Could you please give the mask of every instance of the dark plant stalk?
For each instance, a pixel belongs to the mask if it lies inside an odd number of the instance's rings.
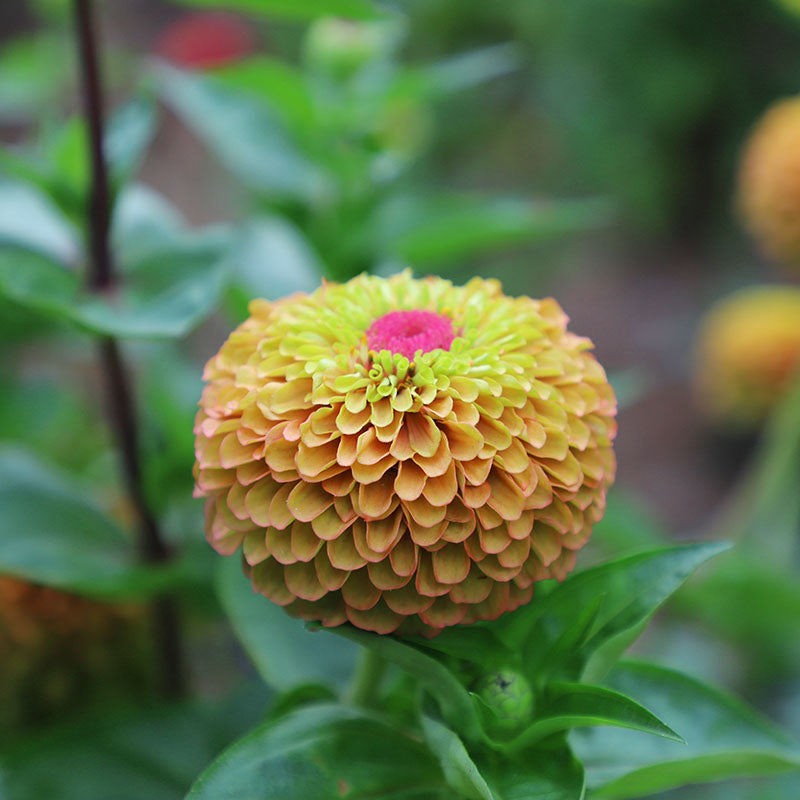
[[[109,239],[111,208],[107,169],[103,149],[103,104],[100,72],[92,11],[92,0],[73,0],[86,117],[88,122],[91,183],[87,215],[87,234],[90,255],[86,283],[91,290],[102,291],[112,288],[115,281],[113,260]],[[149,507],[144,493],[138,449],[137,425],[128,371],[116,339],[103,336],[99,341],[99,354],[106,390],[109,419],[121,458],[127,492],[139,521],[139,547],[142,561],[152,564],[162,563],[170,558],[170,553],[159,528],[158,521]],[[174,600],[166,596],[155,598],[152,608],[152,621],[156,652],[159,660],[159,682],[162,693],[171,698],[184,693],[184,677],[177,610]]]

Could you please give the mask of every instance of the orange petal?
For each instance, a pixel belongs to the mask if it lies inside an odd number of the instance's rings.
[[[333,567],[343,570],[350,571],[363,567],[367,562],[359,553],[355,545],[352,530],[347,530],[341,534],[338,538],[328,542],[326,547],[329,560]]]
[[[507,527],[508,532],[511,538],[519,540],[527,538],[531,531],[534,520],[534,515],[532,511],[528,510],[523,512],[518,520],[510,521]]]
[[[343,405],[342,405],[336,418],[336,425],[339,431],[344,434],[354,434],[359,433],[369,420],[371,409],[368,407],[357,413],[352,413]]]
[[[497,554],[498,561],[504,567],[512,568],[521,567],[528,557],[530,550],[530,539],[526,538],[521,540],[512,540],[510,544],[501,552]]]
[[[312,408],[312,403],[310,397],[313,386],[312,378],[299,378],[284,384],[271,393],[269,397],[269,407],[276,414],[281,415],[291,410]]]
[[[394,572],[388,559],[375,563],[369,563],[367,567],[371,582],[378,588],[383,591],[399,589],[409,583],[411,576],[399,576]]]
[[[508,429],[504,424],[485,415],[481,415],[476,428],[483,438],[485,444],[499,451],[505,450],[511,444],[512,438]]]
[[[287,588],[284,577],[284,567],[273,559],[269,558],[253,567],[250,573],[251,580],[255,588],[273,602],[281,606],[285,606],[295,600],[295,595]]]
[[[236,432],[229,432],[222,440],[219,450],[219,459],[220,465],[224,468],[233,468],[241,464],[254,460],[256,449],[251,445],[243,445],[239,440]]]
[[[505,525],[485,531],[482,527],[478,529],[479,539],[483,552],[490,554],[495,554],[503,552],[513,541],[509,535],[507,528]]]
[[[413,461],[408,460],[400,463],[394,485],[394,489],[398,497],[402,500],[410,501],[418,498],[422,493],[426,480],[426,476],[422,469],[416,465]]]
[[[292,484],[285,484],[280,486],[273,496],[269,508],[269,524],[273,527],[282,530],[289,526],[294,520],[288,507],[288,498],[290,493],[293,488]]]
[[[442,628],[458,624],[464,617],[469,607],[465,604],[459,604],[455,603],[448,597],[438,597],[430,607],[419,613],[420,618],[427,624],[437,628]]]
[[[469,484],[473,486],[480,486],[486,482],[489,474],[493,465],[493,458],[479,459],[477,458],[470,461],[461,462],[459,466]]]
[[[489,476],[489,483],[491,490],[487,503],[492,508],[504,519],[509,521],[519,519],[523,511],[526,499],[524,495],[507,473],[494,469]]]
[[[429,458],[424,457],[417,453],[414,454],[413,459],[416,464],[423,470],[428,477],[437,477],[443,475],[453,463],[447,436],[441,436],[440,441],[435,454]]]
[[[356,482],[362,484],[371,484],[377,481],[392,467],[397,463],[393,456],[388,455],[377,463],[367,465],[357,462],[352,465],[351,472]]]
[[[399,614],[406,615],[417,614],[432,605],[436,598],[419,594],[413,582],[410,582],[401,588],[384,592],[382,598],[389,608]]]
[[[412,516],[407,517],[407,523],[411,538],[414,543],[422,547],[428,548],[440,541],[449,523],[445,520],[429,527],[423,526],[416,522]]]
[[[363,568],[352,572],[347,580],[343,585],[341,590],[345,603],[350,607],[358,610],[365,611],[375,606],[381,596],[381,591],[371,582],[367,568]]]
[[[385,553],[390,550],[397,541],[401,535],[400,526],[403,514],[398,511],[392,515],[380,520],[373,520],[367,521],[366,528],[366,541],[368,546],[372,551],[380,553]]]
[[[451,587],[449,596],[455,603],[462,603],[475,604],[480,603],[486,599],[491,591],[493,584],[492,580],[488,578],[476,567],[472,566],[469,574],[463,581]]]
[[[372,465],[376,464],[389,455],[389,443],[377,441],[375,428],[370,428],[358,436],[357,445],[357,460],[360,464],[367,465]]]
[[[395,613],[382,601],[368,611],[361,611],[350,607],[346,609],[348,620],[355,626],[361,629],[372,631],[379,634],[389,634],[396,630],[402,622],[404,617]]]
[[[345,582],[351,573],[346,570],[338,569],[331,564],[326,550],[321,550],[314,559],[314,564],[320,584],[329,592],[337,591]]]
[[[417,568],[418,558],[418,554],[417,547],[409,535],[403,535],[392,550],[389,555],[393,571],[397,574],[403,576],[411,576]]]
[[[351,520],[342,520],[334,508],[330,507],[313,519],[311,523],[314,533],[322,540],[329,541],[337,538],[349,525]]]
[[[236,480],[244,486],[249,486],[268,474],[269,470],[266,462],[261,460],[239,465],[236,469]]]
[[[500,563],[497,555],[491,554],[478,563],[479,569],[495,581],[509,581],[517,575],[521,570],[522,566],[510,567],[505,567]]]
[[[436,453],[441,437],[441,432],[432,419],[425,414],[419,413],[409,413],[405,415],[405,428],[408,432],[410,446],[413,451],[425,457],[432,457]]]
[[[312,563],[297,562],[284,567],[284,577],[287,587],[296,597],[310,601],[320,600],[326,593],[326,589],[319,581],[315,567]]]
[[[295,458],[296,468],[301,475],[307,478],[314,478],[330,467],[337,464],[336,456],[338,445],[335,441],[318,447],[309,447],[301,440]]]
[[[269,552],[266,543],[266,532],[262,530],[257,531],[253,531],[245,535],[242,547],[244,557],[247,563],[251,565],[257,564],[269,557]]]
[[[293,523],[291,530],[291,549],[293,554],[299,561],[306,562],[312,561],[322,547],[323,542],[320,538],[316,536],[310,524],[305,522],[297,521]]]
[[[433,568],[432,555],[423,551],[420,553],[419,566],[416,576],[415,585],[418,592],[423,595],[430,597],[437,597],[448,593],[451,587],[436,580]]]
[[[433,477],[428,479],[423,490],[423,495],[426,500],[434,506],[445,506],[451,502],[455,496],[458,488],[456,477],[455,465],[451,462],[448,470],[445,474],[438,477]]]
[[[319,484],[300,481],[293,488],[288,497],[287,505],[294,518],[306,522],[310,522],[333,504],[334,498],[326,492]]]
[[[455,544],[448,544],[432,554],[434,576],[439,583],[446,584],[456,584],[465,579],[470,569],[470,560],[463,545]]]
[[[374,483],[360,485],[358,493],[358,504],[361,514],[365,519],[382,517],[390,508],[395,497],[393,489],[394,473],[390,471]]]
[[[440,424],[449,444],[450,453],[454,459],[461,461],[468,461],[477,457],[483,446],[483,438],[474,426],[459,422],[444,420]]]
[[[386,427],[391,425],[395,413],[392,407],[391,401],[388,397],[384,397],[371,404],[371,409],[370,420],[375,427]]]
[[[561,553],[562,546],[560,535],[554,530],[545,524],[539,523],[535,523],[530,539],[532,548],[536,553],[545,567],[549,567],[558,557]]]
[[[284,565],[293,564],[298,560],[292,551],[291,546],[291,535],[290,531],[280,531],[272,527],[266,528],[266,546],[271,556],[277,561]]]
[[[322,481],[322,485],[325,491],[337,498],[348,495],[352,490],[354,486],[354,481],[350,472],[344,471],[336,475]]]
[[[424,527],[430,528],[439,524],[444,520],[446,513],[446,506],[432,506],[423,496],[413,501],[406,501],[402,504],[404,508],[415,522]]]

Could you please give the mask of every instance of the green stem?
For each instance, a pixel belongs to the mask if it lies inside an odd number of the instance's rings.
[[[354,705],[365,707],[373,707],[377,700],[379,688],[386,669],[387,663],[384,658],[367,648],[362,648],[362,654],[348,694],[350,702]]]

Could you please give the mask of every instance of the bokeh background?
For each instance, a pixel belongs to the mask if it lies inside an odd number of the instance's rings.
[[[247,706],[234,693],[252,674],[208,589],[214,565],[205,550],[199,508],[191,501],[192,423],[202,368],[255,296],[275,297],[368,270],[386,274],[407,265],[461,282],[476,274],[501,280],[507,293],[556,297],[570,316],[572,329],[591,338],[620,395],[617,487],[586,562],[669,539],[734,538],[743,545],[691,584],[637,647],[642,652],[740,692],[785,726],[800,735],[800,576],[796,572],[800,478],[800,394],[791,401],[788,379],[767,387],[768,409],[733,421],[703,404],[697,339],[711,307],[737,290],[757,284],[799,288],[800,267],[768,257],[744,229],[737,201],[737,176],[745,143],[758,119],[773,102],[800,93],[800,10],[777,0],[504,0],[387,0],[388,18],[376,23],[319,22],[147,0],[108,0],[99,4],[106,93],[127,181],[117,200],[114,235],[124,269],[145,263],[151,287],[180,260],[190,278],[195,264],[211,297],[170,341],[134,341],[125,347],[133,368],[146,491],[189,575],[181,584],[189,680],[196,696]],[[0,726],[0,742],[31,736],[11,751],[13,798],[74,796],[42,782],[34,757],[69,760],[69,719],[153,698],[141,609],[132,600],[85,610],[71,594],[49,599],[17,581],[21,568],[0,579]],[[78,271],[86,174],[74,38],[68,2],[28,0],[0,6],[0,244],[34,241]],[[0,263],[0,435],[5,447],[0,474],[14,474],[20,448],[41,468],[67,475],[124,529],[132,522],[109,433],[102,423],[103,392],[87,336],[26,308]],[[691,791],[689,797],[796,798],[800,782],[791,778]],[[786,315],[784,342],[786,375],[800,362],[800,315]],[[768,329],[773,310],[739,323]],[[202,743],[207,761],[226,739]]]

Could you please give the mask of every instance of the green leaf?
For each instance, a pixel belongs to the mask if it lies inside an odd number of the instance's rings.
[[[0,451],[0,571],[48,586],[81,594],[105,597],[136,596],[160,590],[174,582],[176,576],[173,568],[138,567],[134,549],[125,534],[79,489],[53,470],[22,451],[5,448]]]
[[[574,731],[570,739],[577,755],[584,763],[593,797],[620,798],[636,798],[689,783],[698,783],[742,776],[766,775],[800,768],[800,746],[735,698],[670,669],[636,662],[622,662],[609,674],[608,682],[614,689],[637,697],[670,726],[683,732],[686,738],[685,745],[654,737],[643,737],[634,732],[615,729]]]
[[[348,625],[343,625],[336,628],[324,629],[333,634],[344,637],[372,650],[390,662],[416,677],[425,690],[429,692],[439,705],[443,716],[450,726],[470,741],[480,740],[482,735],[476,712],[470,696],[457,677],[438,661],[422,652],[413,646],[388,635],[379,635],[360,630]]]
[[[40,252],[46,256],[63,263],[74,263],[78,258],[81,248],[78,233],[47,196],[32,185],[20,183],[0,182],[0,245],[8,243],[17,245]]]
[[[109,120],[105,137],[104,149],[113,185],[118,189],[134,175],[140,166],[156,131],[157,115],[156,105],[151,97],[141,96],[128,102],[114,113]]]
[[[208,77],[183,72],[162,65],[157,71],[157,83],[163,98],[218,158],[223,165],[248,187],[262,193],[308,201],[321,196],[326,191],[325,180],[317,167],[298,150],[280,117],[266,101],[249,93],[233,89]]]
[[[178,210],[161,195],[143,184],[131,183],[121,191],[113,210],[111,236],[113,250],[128,264],[136,264],[169,247],[176,238],[180,238],[181,232],[187,225]]]
[[[489,787],[458,737],[453,731],[430,717],[422,716],[422,726],[425,740],[431,749],[438,757],[448,784],[452,789],[470,800],[495,800]]]
[[[184,5],[201,6],[211,6],[215,8],[223,8],[245,12],[305,20],[319,16],[330,15],[358,19],[371,19],[380,16],[377,7],[367,0],[304,0],[300,3],[295,0],[180,0]]]
[[[445,629],[434,638],[408,637],[418,648],[437,651],[479,665],[484,673],[503,667],[514,666],[519,662],[519,654],[509,648],[489,627],[467,626],[454,626]]]
[[[258,721],[263,714],[266,698],[258,686],[249,685],[220,701],[152,706],[122,711],[105,711],[68,724],[56,725],[28,738],[16,735],[12,745],[0,753],[0,784],[7,794],[1,796],[16,800],[142,800],[181,800],[196,776],[220,750]]]
[[[299,229],[287,220],[277,216],[262,216],[249,221],[237,238],[237,244],[230,255],[234,268],[234,278],[245,291],[250,298],[261,297],[274,300],[298,291],[311,292],[319,286],[324,270],[323,264]]]
[[[287,690],[299,683],[327,683],[342,688],[352,674],[357,658],[357,648],[346,641],[325,636],[305,629],[301,622],[288,616],[284,610],[253,590],[249,580],[243,575],[239,558],[223,558],[218,568],[216,585],[222,604],[237,635],[254,664],[267,684],[278,690]]]
[[[569,664],[565,677],[577,678],[584,666],[584,680],[598,681],[660,605],[681,585],[692,571],[709,559],[728,548],[728,544],[705,543],[696,545],[668,547],[612,561],[571,576],[539,601],[501,619],[494,628],[506,641],[523,647],[523,662],[532,681],[536,681],[540,664],[547,659],[549,651],[564,633],[599,596],[604,596],[592,632],[574,664]]]
[[[522,64],[522,50],[515,44],[507,43],[482,48],[457,55],[434,65],[417,70],[416,77],[421,83],[420,89],[430,95],[439,96],[470,88],[518,70]]]
[[[487,759],[485,764],[480,758],[476,762],[497,800],[584,800],[585,790],[585,779],[582,765],[567,749],[557,750],[532,751],[519,758]]]
[[[542,739],[555,733],[577,727],[606,726],[628,728],[682,742],[682,738],[645,707],[626,695],[607,688],[580,683],[555,682],[548,685],[543,701],[537,710],[535,721],[519,735],[503,745],[503,749],[513,753],[522,751]]]
[[[330,705],[302,708],[289,716],[261,726],[231,746],[197,779],[186,800],[220,800],[224,798],[256,798],[264,800],[339,800],[343,797],[402,800],[444,800],[447,796],[440,768],[434,757],[423,745],[380,718],[354,708]]]
[[[316,113],[311,92],[303,74],[287,63],[265,56],[257,55],[212,69],[211,74],[218,83],[232,89],[253,94],[270,104],[281,117],[284,123],[298,134],[310,133],[316,124]]]
[[[510,198],[454,196],[431,199],[411,198],[392,202],[382,209],[377,224],[377,233],[388,256],[420,268],[427,268],[456,263],[499,248],[542,241],[603,226],[609,222],[609,206],[604,200],[536,201]]]
[[[226,280],[228,268],[223,256],[229,243],[227,234],[223,229],[184,234],[127,269],[120,289],[104,296],[83,291],[81,275],[44,256],[15,246],[0,247],[0,294],[26,307],[64,319],[91,333],[126,338],[180,338],[191,330],[214,309]]]

